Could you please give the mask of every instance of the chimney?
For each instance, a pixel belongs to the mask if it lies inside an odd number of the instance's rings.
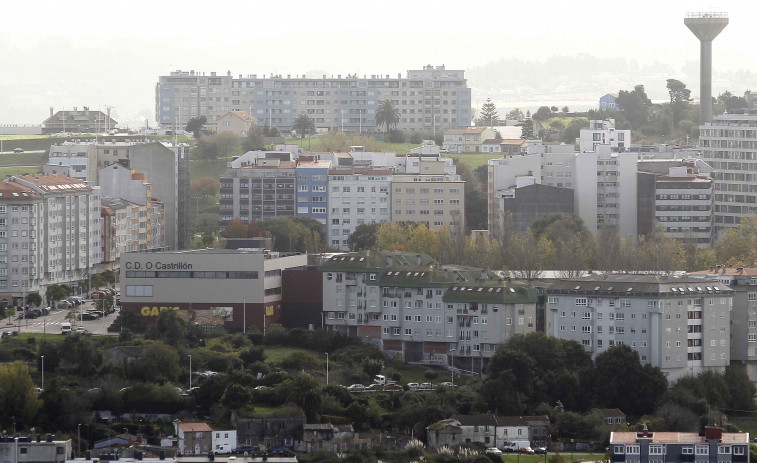
[[[54,108],[52,107],[49,108],[50,112],[50,116],[51,118],[54,114]]]
[[[722,428],[711,426],[706,426],[704,434],[705,441],[715,440],[722,441],[723,430]]]
[[[421,254],[417,254],[416,257],[416,265],[419,266],[420,266],[422,261],[422,257]]]

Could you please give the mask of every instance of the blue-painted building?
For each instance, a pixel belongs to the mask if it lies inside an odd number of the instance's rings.
[[[607,111],[621,111],[616,102],[618,95],[611,93],[605,95],[600,98],[599,103],[599,109]]]
[[[326,226],[327,221],[328,193],[328,171],[331,165],[330,161],[319,160],[314,156],[300,156],[296,169],[296,196],[297,200],[296,209],[296,217],[309,217],[319,221]]]

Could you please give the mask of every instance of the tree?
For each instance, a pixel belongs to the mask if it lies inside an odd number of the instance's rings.
[[[622,110],[623,114],[630,124],[633,130],[638,130],[643,126],[647,124],[649,119],[649,111],[652,103],[646,94],[644,85],[636,85],[632,91],[619,90],[616,100],[617,106]]]
[[[55,302],[61,300],[69,295],[69,287],[62,285],[52,284],[47,286],[45,296],[48,304],[52,305]]]
[[[229,410],[236,411],[248,405],[252,398],[250,392],[243,386],[236,383],[232,383],[227,386],[221,398],[221,404]]]
[[[588,120],[581,118],[573,118],[570,122],[565,128],[562,133],[561,139],[564,143],[569,144],[574,144],[576,140],[580,135],[581,128],[588,126]]]
[[[486,103],[482,105],[480,113],[479,121],[483,123],[488,123],[490,127],[495,125],[498,121],[498,115],[495,104],[491,102],[491,98],[487,98]]]
[[[543,121],[550,118],[553,115],[551,109],[547,106],[542,106],[537,109],[533,116],[533,120],[539,121]]]
[[[370,224],[360,224],[356,227],[354,232],[348,237],[348,244],[352,251],[359,251],[373,248],[376,246],[377,236],[377,232],[379,227],[379,223],[374,223]]]
[[[29,373],[28,367],[21,361],[16,361],[0,368],[0,415],[1,425],[7,429],[13,424],[11,418],[14,417],[14,423],[22,429],[33,424],[34,418],[42,405],[42,401],[37,396],[37,391]]]
[[[305,134],[311,134],[315,132],[315,124],[313,120],[306,114],[298,114],[293,124],[293,128],[301,138],[305,138]]]
[[[205,176],[190,182],[190,190],[191,196],[204,198],[218,194],[220,187],[219,179],[207,176]]]
[[[149,338],[162,340],[166,344],[176,347],[182,344],[186,336],[187,330],[186,322],[177,316],[177,311],[168,309],[160,312],[154,324],[150,326],[147,334]]]
[[[42,303],[42,299],[41,295],[37,292],[29,293],[26,297],[26,304],[27,304],[39,307]]]
[[[677,128],[679,123],[682,119],[685,111],[692,100],[690,96],[691,91],[687,89],[685,84],[675,79],[667,79],[667,86],[670,98],[670,109],[672,116],[672,128]]]
[[[249,131],[246,137],[242,139],[241,143],[242,151],[244,152],[260,150],[264,150],[266,148],[265,143],[263,137],[263,132],[261,128],[257,126],[253,126]]]
[[[186,125],[185,130],[188,132],[192,132],[196,139],[200,137],[200,132],[203,128],[207,121],[207,116],[197,116],[189,119]]]
[[[728,111],[735,109],[747,108],[747,103],[745,98],[732,95],[730,91],[726,90],[718,96],[716,101],[718,104],[723,105],[725,110]]]
[[[240,137],[236,134],[232,132],[225,132],[218,133],[213,136],[215,139],[218,152],[218,156],[228,160],[229,157],[235,154],[239,154],[240,146]]]
[[[96,301],[95,306],[96,310],[103,311],[107,311],[111,309],[114,305],[114,299],[112,295],[108,295],[101,298]]]
[[[521,138],[526,140],[530,140],[534,138],[534,126],[533,121],[531,117],[530,112],[527,111],[526,117],[521,122],[516,125],[521,127],[522,131],[521,134]]]
[[[377,126],[385,125],[387,133],[392,127],[397,126],[401,118],[399,109],[394,106],[391,99],[386,99],[379,102],[376,112],[376,122]]]
[[[506,119],[520,121],[524,119],[524,114],[519,108],[515,108],[509,112],[506,116]]]
[[[202,159],[203,163],[206,164],[210,161],[214,161],[218,159],[220,150],[217,140],[214,136],[208,135],[202,135],[197,140],[195,154],[198,159]]]
[[[565,116],[569,112],[569,108],[568,106],[564,106],[561,111]]]

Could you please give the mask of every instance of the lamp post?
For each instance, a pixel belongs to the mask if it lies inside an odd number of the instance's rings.
[[[455,346],[450,347],[451,357],[451,382],[454,387],[454,354],[456,350]]]
[[[41,358],[41,388],[43,392],[44,390],[44,355],[42,355]]]
[[[77,457],[81,457],[81,448],[80,450],[81,444],[80,431],[81,423],[78,423],[77,426]]]
[[[246,298],[243,298],[243,333],[246,334]]]
[[[189,387],[190,391],[192,387],[192,357],[193,356],[189,355]]]
[[[329,353],[327,352],[325,353],[326,357],[326,383],[328,386],[329,382]]]
[[[571,439],[571,463],[574,463],[574,449],[575,451],[574,439]]]

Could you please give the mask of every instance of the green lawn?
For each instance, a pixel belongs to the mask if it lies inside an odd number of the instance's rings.
[[[728,422],[736,426],[743,432],[749,432],[753,436],[757,435],[757,416],[751,415],[732,415],[728,417]]]
[[[548,455],[525,455],[505,453],[502,456],[503,461],[507,463],[543,463],[550,460],[554,457],[555,453],[549,451]],[[574,462],[584,462],[605,461],[605,454],[601,453],[576,453],[564,452],[559,454],[560,462],[569,463],[572,457]]]
[[[479,167],[483,165],[487,165],[487,161],[490,159],[500,158],[502,156],[500,154],[492,153],[478,153],[474,154],[454,154],[448,155],[453,158],[457,164],[461,164],[465,165],[472,171]]]
[[[208,176],[217,179],[221,176],[226,174],[227,170],[227,160],[221,159],[220,160],[212,161],[206,163],[200,160],[195,160],[191,161],[190,172],[191,180],[196,180],[202,177]]]
[[[37,173],[42,170],[40,166],[7,166],[5,167],[0,167],[0,178],[4,178],[10,175],[17,176],[25,174],[32,174]]]
[[[1,136],[0,134],[0,139],[5,140],[12,140],[27,139],[44,138],[48,138],[48,136],[46,135],[34,135],[14,134],[2,134]],[[1,132],[4,129],[0,129]]]
[[[46,153],[35,152],[37,153],[10,153],[0,154],[0,166],[25,166],[36,165],[40,166],[46,161],[47,155]]]

